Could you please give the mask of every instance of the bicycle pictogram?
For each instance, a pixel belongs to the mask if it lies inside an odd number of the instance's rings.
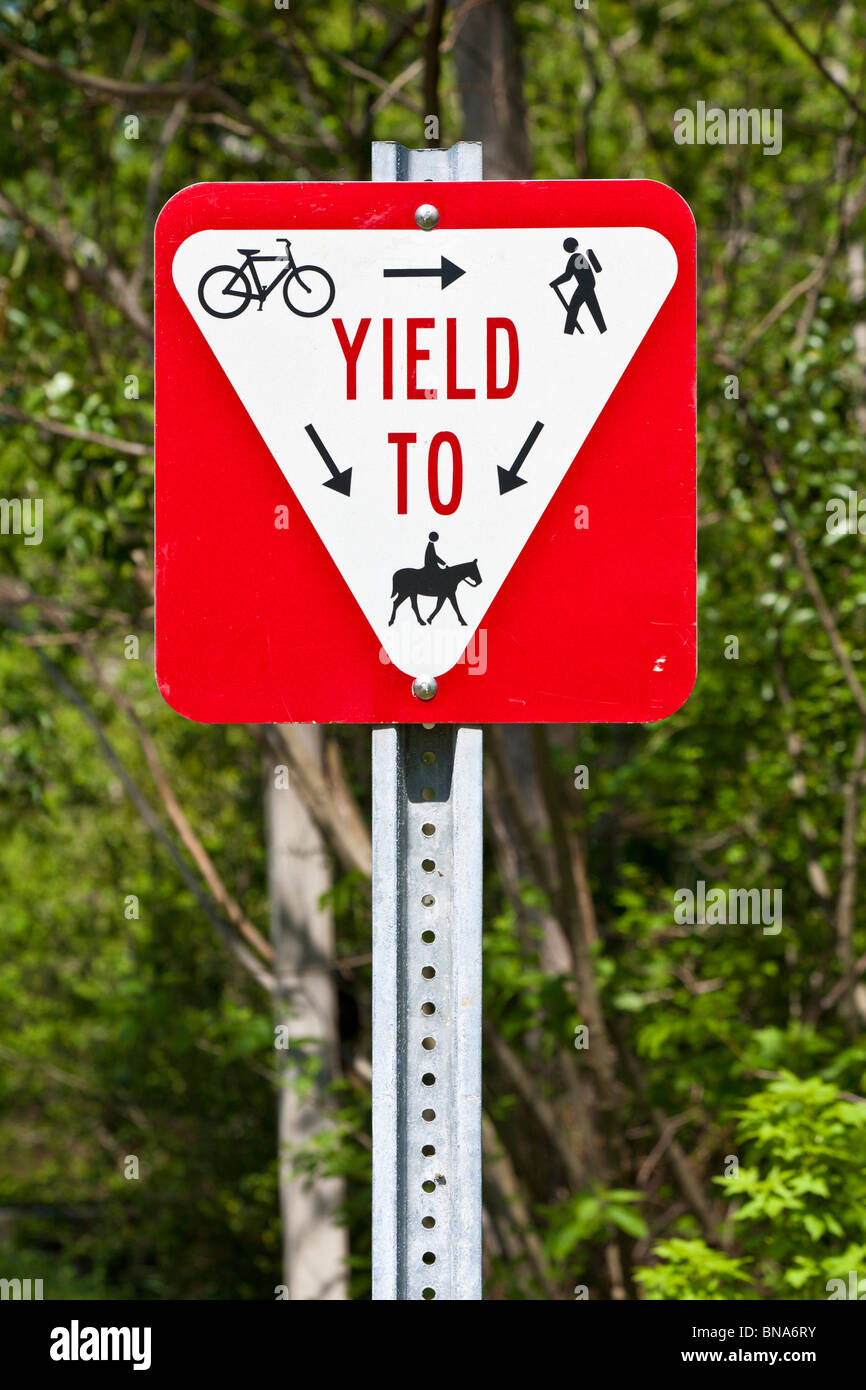
[[[258,311],[262,310],[265,301],[277,286],[283,282],[283,297],[287,307],[295,314],[304,317],[316,317],[326,312],[334,301],[335,289],[332,278],[323,268],[313,265],[297,265],[292,254],[290,239],[279,236],[276,241],[285,243],[286,255],[260,255],[259,249],[238,248],[238,253],[244,258],[240,266],[218,265],[206,271],[199,282],[198,297],[203,308],[213,316],[226,319],[239,316],[255,298],[258,302]],[[263,285],[256,270],[259,264],[284,260],[287,264],[269,284]]]

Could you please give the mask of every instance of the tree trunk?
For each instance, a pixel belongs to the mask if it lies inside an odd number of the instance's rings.
[[[514,17],[512,0],[480,0],[460,14],[466,0],[451,0],[456,22],[459,27],[454,50],[458,86],[464,119],[464,139],[484,141],[484,174],[487,179],[507,179],[532,177],[532,164],[526,124],[522,66]]]
[[[266,765],[265,799],[267,820],[270,911],[276,987],[274,1006],[275,1023],[285,1027],[289,1041],[286,1049],[277,1034],[279,1186],[282,1233],[283,1281],[293,1302],[346,1299],[346,1232],[336,1221],[343,1194],[342,1179],[311,1180],[294,1169],[293,1156],[297,1149],[308,1144],[329,1125],[329,1098],[325,1089],[336,1074],[339,1054],[336,987],[331,967],[334,956],[334,924],[330,909],[321,906],[321,898],[331,887],[331,867],[322,835],[290,779],[269,759]],[[285,740],[299,744],[306,756],[322,763],[322,732],[315,725],[284,728]],[[310,1089],[301,1095],[297,1081],[312,1061],[318,1064]]]

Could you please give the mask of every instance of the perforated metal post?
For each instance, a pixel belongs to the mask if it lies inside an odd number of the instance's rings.
[[[463,726],[389,726],[373,731],[373,1300],[481,1299],[481,1008],[482,730]],[[381,180],[481,179],[481,145],[463,142],[447,150],[411,150],[392,142],[373,143],[373,179]]]

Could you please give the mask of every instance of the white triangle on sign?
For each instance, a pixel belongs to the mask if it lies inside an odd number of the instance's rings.
[[[326,230],[286,227],[283,239],[273,230],[201,231],[184,240],[173,259],[173,282],[230,382],[315,528],[390,660],[408,675],[442,675],[457,663],[672,287],[677,273],[676,253],[666,238],[651,229],[637,226],[544,229]],[[573,331],[566,333],[567,306],[576,294],[581,301]],[[550,284],[568,268],[574,273],[556,292]],[[578,241],[576,254],[563,247],[568,237]],[[299,273],[289,268],[285,237]],[[605,332],[592,315],[597,304]]]

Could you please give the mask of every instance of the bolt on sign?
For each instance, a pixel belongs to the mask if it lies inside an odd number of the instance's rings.
[[[203,184],[182,190],[163,208],[156,234],[157,450],[157,676],[164,698],[181,713],[203,722],[650,721],[669,715],[687,699],[695,677],[695,227],[689,208],[673,190],[652,181]],[[427,704],[412,692],[416,678],[437,692]]]

